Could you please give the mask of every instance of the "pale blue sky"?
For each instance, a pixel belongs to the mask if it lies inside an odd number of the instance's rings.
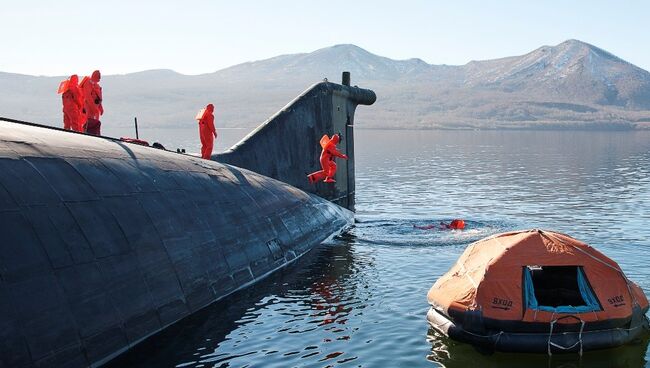
[[[287,1],[234,1],[168,0],[150,1],[7,0],[0,9],[0,71],[40,75],[88,74],[96,68],[106,74],[126,73],[157,68],[171,69],[186,74],[209,73],[238,63],[290,53],[308,52],[339,43],[352,43],[376,54],[396,59],[418,57],[432,64],[463,64],[469,61],[523,54],[543,45],[554,45],[571,38],[591,43],[650,71],[650,2],[638,1],[444,1]]]

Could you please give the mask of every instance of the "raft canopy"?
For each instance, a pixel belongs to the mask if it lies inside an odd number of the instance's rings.
[[[478,312],[485,318],[498,321],[535,322],[550,322],[563,315],[578,315],[584,322],[614,319],[629,319],[635,307],[647,311],[648,301],[640,288],[625,277],[617,263],[587,244],[560,233],[534,229],[500,234],[470,244],[454,266],[433,285],[428,294],[428,301],[439,312],[452,317],[470,311]]]

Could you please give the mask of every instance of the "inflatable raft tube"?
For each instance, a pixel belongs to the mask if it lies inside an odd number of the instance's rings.
[[[560,353],[578,353],[615,347],[627,344],[639,338],[650,331],[650,326],[647,316],[643,315],[640,310],[636,310],[632,317],[626,321],[603,321],[599,323],[580,323],[579,317],[573,316],[566,316],[556,319],[554,323],[537,323],[526,325],[522,323],[512,324],[520,328],[516,331],[484,328],[489,322],[481,324],[474,322],[475,329],[467,328],[442,312],[431,306],[427,314],[427,320],[431,327],[452,339],[470,344],[491,351],[522,353],[546,353],[550,355]],[[474,320],[469,313],[458,317]],[[578,322],[559,325],[563,320],[570,320]]]

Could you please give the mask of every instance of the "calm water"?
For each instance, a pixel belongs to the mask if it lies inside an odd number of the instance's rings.
[[[629,277],[650,292],[650,240],[650,132],[545,132],[516,131],[490,132],[410,131],[356,131],[357,174],[357,226],[331,243],[321,246],[285,270],[202,311],[143,344],[115,362],[112,366],[159,367],[460,367],[472,366],[483,367],[650,367],[647,341],[628,347],[577,356],[557,356],[500,354],[482,355],[467,345],[453,342],[430,331],[424,317],[428,308],[425,294],[438,277],[445,273],[470,242],[504,230],[538,227],[565,232],[591,244],[619,262]],[[458,217],[468,220],[468,231],[419,231],[412,226],[434,223]],[[221,135],[223,140],[235,142],[247,132],[235,131]],[[188,132],[188,148],[193,140]]]

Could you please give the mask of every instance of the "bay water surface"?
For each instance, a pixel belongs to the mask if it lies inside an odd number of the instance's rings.
[[[115,367],[539,367],[650,367],[650,354],[647,340],[620,348],[578,355],[481,354],[470,346],[444,338],[428,328],[426,293],[435,281],[450,268],[469,243],[490,235],[514,229],[540,228],[563,232],[590,244],[618,262],[629,277],[650,293],[650,131],[404,131],[356,130],[355,135],[356,167],[356,224],[350,231],[310,252],[289,267],[248,288],[234,294],[158,334],[108,365]],[[187,147],[188,152],[198,152],[198,140],[193,131],[174,132],[162,130],[144,131],[170,148]],[[465,231],[436,231],[415,229],[413,225],[435,224],[455,218],[464,218],[468,225]],[[248,132],[243,130],[221,130],[216,148],[229,147]]]

